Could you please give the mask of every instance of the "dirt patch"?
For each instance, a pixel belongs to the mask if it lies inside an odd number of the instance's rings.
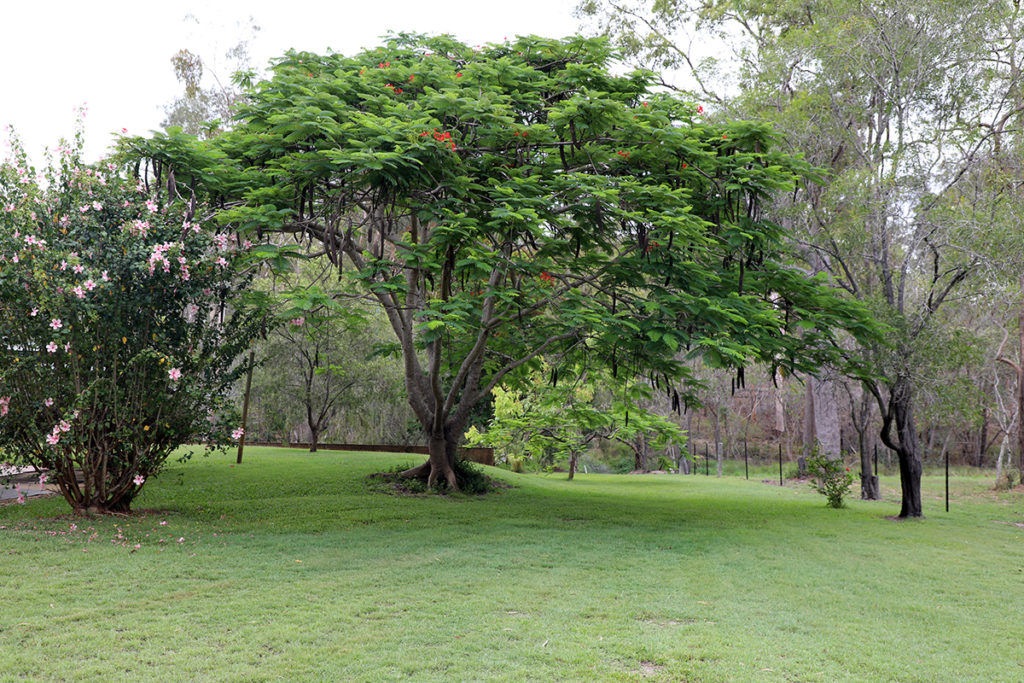
[[[992,520],[994,523],[1008,525],[1023,529],[1024,529],[1024,523],[1018,522],[1014,522],[1002,520]]]
[[[641,661],[639,667],[641,675],[645,677],[653,677],[658,676],[665,670],[665,666],[651,661]]]

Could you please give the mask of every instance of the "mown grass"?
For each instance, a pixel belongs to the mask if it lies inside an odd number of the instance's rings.
[[[1024,649],[1019,622],[1024,600],[1024,504],[1019,493],[992,493],[989,479],[955,478],[950,513],[943,512],[941,478],[925,478],[925,521],[896,523],[885,518],[899,510],[895,479],[883,479],[886,501],[831,510],[807,486],[783,487],[734,478],[667,475],[580,475],[571,483],[561,475],[520,475],[488,470],[515,487],[486,497],[394,496],[376,491],[366,476],[410,460],[412,456],[337,454],[251,448],[238,468],[228,454],[194,458],[148,483],[130,518],[73,519],[58,498],[0,508],[0,591],[0,680],[379,680],[952,681],[1024,680]]]

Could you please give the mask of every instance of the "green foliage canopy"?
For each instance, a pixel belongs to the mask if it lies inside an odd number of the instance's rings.
[[[524,37],[504,44],[472,48],[447,37],[397,35],[381,47],[351,57],[292,52],[272,65],[272,77],[252,89],[233,130],[206,144],[174,132],[131,142],[135,153],[172,167],[181,186],[204,189],[225,206],[219,219],[247,234],[286,232],[316,244],[341,267],[345,258],[356,266],[364,292],[386,311],[403,357],[410,403],[434,447],[453,455],[471,408],[497,385],[539,364],[541,355],[559,362],[608,364],[617,373],[647,373],[683,403],[688,397],[684,359],[698,356],[717,366],[741,368],[752,361],[810,372],[827,360],[839,363],[833,344],[838,329],[869,337],[872,329],[863,311],[787,262],[784,231],[761,216],[761,201],[790,187],[810,171],[801,159],[776,152],[769,128],[756,122],[711,123],[689,102],[651,90],[656,76],[647,70],[614,76],[608,44],[601,39]]]

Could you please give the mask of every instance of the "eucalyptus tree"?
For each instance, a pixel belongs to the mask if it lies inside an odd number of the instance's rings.
[[[770,214],[800,235],[809,269],[828,271],[848,294],[865,302],[891,327],[888,343],[860,347],[881,371],[882,381],[865,383],[881,410],[881,440],[898,454],[903,492],[901,516],[921,516],[920,455],[914,416],[916,391],[928,378],[920,351],[936,326],[935,312],[962,293],[977,273],[980,260],[971,246],[987,224],[972,221],[964,187],[973,171],[995,152],[1016,127],[1021,104],[1021,17],[1018,3],[1001,0],[970,2],[938,0],[857,1],[851,0],[756,2],[749,0],[672,0],[649,3],[584,0],[580,11],[600,18],[602,27],[639,59],[689,67],[694,86],[718,114],[755,116],[773,121],[785,138],[786,148],[805,151],[808,161],[828,172],[822,179],[774,206]],[[737,46],[731,57],[701,59],[700,45]],[[733,91],[718,87],[724,80],[715,78],[724,63],[734,67]]]
[[[429,460],[404,474],[458,487],[452,464],[472,411],[498,384],[513,383],[545,358],[556,365],[603,363],[618,377],[642,375],[679,405],[693,398],[679,350],[719,366],[741,368],[754,360],[802,373],[824,362],[840,362],[834,331],[843,328],[866,340],[874,331],[861,306],[841,300],[822,282],[790,266],[784,230],[762,216],[762,204],[776,192],[788,191],[808,168],[800,159],[780,153],[766,124],[747,121],[709,123],[689,101],[651,90],[658,80],[649,70],[614,75],[607,41],[577,37],[557,41],[528,36],[505,44],[473,48],[446,37],[398,35],[378,48],[352,56],[291,52],[271,65],[271,77],[250,90],[234,129],[206,144],[176,133],[132,142],[135,152],[165,167],[183,191],[207,192],[224,207],[220,220],[249,235],[287,232],[343,266],[354,265],[364,292],[388,317],[403,363],[407,397],[429,443]]]

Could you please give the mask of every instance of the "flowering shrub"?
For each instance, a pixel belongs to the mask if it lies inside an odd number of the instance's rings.
[[[226,442],[228,430],[226,392],[243,369],[233,362],[253,336],[257,315],[230,308],[231,297],[242,284],[234,267],[241,254],[234,241],[212,233],[192,216],[196,207],[138,179],[130,179],[112,163],[90,166],[79,163],[80,134],[76,146],[58,148],[58,162],[36,175],[16,143],[10,160],[0,165],[0,448],[13,462],[45,468],[75,511],[126,511],[147,479],[158,472],[174,448],[197,438],[210,443]]]
[[[842,460],[831,460],[816,452],[806,460],[808,469],[814,479],[810,486],[827,498],[827,506],[838,509],[844,506],[844,497],[849,494],[853,478],[848,467],[846,467]]]

